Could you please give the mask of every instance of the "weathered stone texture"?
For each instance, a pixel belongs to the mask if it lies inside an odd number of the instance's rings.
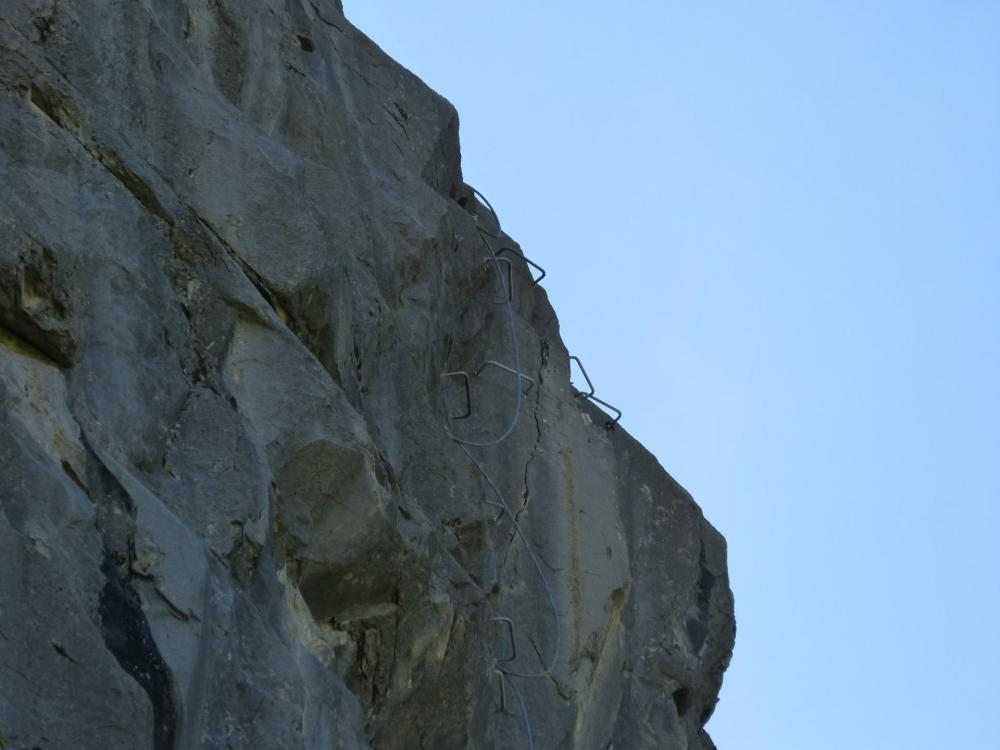
[[[484,442],[501,433],[516,404],[515,377],[495,367],[471,378],[472,418],[448,420],[465,403],[460,380],[440,374],[515,359],[504,295],[473,214],[488,215],[462,181],[456,111],[355,29],[332,0],[2,0],[0,17],[0,729],[17,749],[321,748],[380,749],[527,747],[547,748],[704,750],[714,746],[702,729],[714,707],[735,634],[723,539],[650,454],[570,387],[568,357],[545,293],[515,259],[512,315],[523,372],[532,379],[510,438],[494,448],[467,448],[485,475],[446,431]],[[498,507],[487,476],[510,503],[530,549]],[[512,619],[517,658],[512,663],[506,622]]]

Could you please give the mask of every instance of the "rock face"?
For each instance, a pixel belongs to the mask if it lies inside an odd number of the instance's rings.
[[[713,746],[705,731],[733,644],[734,624],[723,539],[651,455],[569,385],[569,359],[553,312],[518,248],[461,179],[457,113],[353,27],[333,0],[2,0],[0,20],[0,730],[15,749],[358,748],[657,748],[703,750]]]

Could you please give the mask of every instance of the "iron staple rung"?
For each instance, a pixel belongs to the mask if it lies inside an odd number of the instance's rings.
[[[453,415],[449,415],[451,419],[460,420],[469,418],[472,414],[470,375],[465,371],[455,371],[453,372],[446,372],[441,374],[441,378],[450,377],[460,377],[463,379],[466,401],[466,409],[464,413],[457,416]]]
[[[465,393],[465,411],[458,415],[449,415],[450,419],[457,420],[468,419],[472,414],[471,383],[471,377],[467,371],[454,371],[441,373],[440,377],[444,378],[448,377],[461,378]],[[536,384],[533,379],[495,360],[488,360],[473,374],[477,377],[488,367],[495,367],[518,376],[528,383],[525,394]]]
[[[541,273],[536,278],[532,272],[533,283],[537,285],[546,276],[547,272],[539,265],[527,257],[523,252],[511,247],[503,247],[494,254],[499,257],[504,252],[514,254],[528,265]]]
[[[513,620],[508,617],[499,616],[492,618],[492,622],[502,622],[506,627],[508,636],[510,643],[510,649],[511,655],[508,657],[495,659],[495,664],[498,665],[502,662],[514,662],[517,658],[517,652]],[[495,666],[494,671],[500,678],[501,697],[500,708],[501,713],[506,712],[507,699],[506,692],[506,676],[503,670],[499,666]]]
[[[593,401],[617,413],[614,420],[606,422],[605,425],[608,429],[613,429],[615,425],[617,425],[623,414],[621,410],[605,401],[600,399],[595,396],[587,394],[577,394],[580,395],[584,395],[587,400]]]
[[[570,362],[575,361],[577,364],[587,383],[589,389],[589,393],[578,392],[575,396],[593,396],[595,393],[595,388],[590,378],[581,361],[578,357],[571,355],[569,358]]]
[[[525,394],[535,385],[535,381],[531,378],[523,373],[519,372],[514,369],[495,360],[488,360],[482,365],[478,369],[475,374],[477,377],[488,367],[495,367],[514,375],[528,382],[528,386],[525,390]]]
[[[623,414],[621,410],[609,403],[595,396],[595,388],[581,360],[577,357],[571,355],[568,360],[576,362],[587,383],[590,392],[578,391],[573,395],[578,398],[582,398],[593,401],[616,413],[617,416],[611,421],[606,422],[605,425],[608,429],[613,429],[619,422]]]
[[[507,265],[507,278],[505,299],[498,300],[495,304],[502,304],[513,303],[513,265],[510,259],[506,258],[498,258],[494,257],[485,261],[486,265],[492,263],[498,266],[502,263]],[[502,276],[501,278],[501,285],[503,285]]]
[[[506,713],[507,696],[506,693],[506,677],[503,671],[498,668],[494,668],[494,673],[499,676],[500,684],[500,713]]]

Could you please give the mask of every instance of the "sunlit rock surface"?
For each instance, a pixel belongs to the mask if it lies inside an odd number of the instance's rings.
[[[493,219],[461,179],[457,115],[451,105],[387,56],[345,19],[338,1],[252,0],[3,0],[0,13],[0,730],[16,749],[357,748],[712,748],[703,726],[713,711],[735,633],[724,540],[650,454],[569,385],[569,360],[546,296],[509,237],[487,238]],[[480,443],[501,436],[516,413],[510,437],[493,447],[463,447],[447,433]],[[519,358],[524,379],[512,375],[488,361],[513,367]]]

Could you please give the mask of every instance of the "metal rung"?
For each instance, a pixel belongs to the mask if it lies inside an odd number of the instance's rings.
[[[466,401],[466,408],[465,413],[457,416],[453,415],[449,415],[452,420],[460,420],[469,418],[472,414],[470,375],[464,371],[455,371],[440,374],[442,378],[449,377],[459,377],[463,379]]]
[[[578,357],[570,355],[569,359],[571,362],[575,361],[577,364],[586,381],[589,389],[589,393],[579,392],[575,394],[578,397],[592,397],[595,393],[595,388],[581,361]],[[572,384],[572,372],[571,374],[571,386]]]
[[[458,420],[468,419],[472,415],[471,378],[468,372],[464,371],[441,372],[440,378],[462,378],[465,395],[465,412],[458,415],[449,415],[449,419]],[[525,395],[535,384],[533,379],[495,360],[488,360],[474,373],[477,378],[487,367],[495,367],[515,375],[519,375],[522,380],[527,381],[527,386],[524,391]]]
[[[538,284],[546,275],[546,271],[539,265],[531,260],[521,251],[514,248],[504,247],[497,251],[496,254],[498,256],[505,252],[514,254],[531,267],[540,272],[540,274],[536,279],[532,273],[533,284]]]
[[[507,272],[506,292],[505,299],[498,300],[495,304],[502,304],[513,303],[513,265],[510,259],[506,258],[494,258],[485,260],[488,266],[491,262],[499,267],[500,263],[507,265]],[[502,276],[501,277],[501,285],[503,285]]]
[[[528,382],[528,385],[524,392],[526,393],[531,390],[535,383],[533,379],[501,363],[494,360],[489,360],[479,367],[475,374],[477,377],[488,367],[493,366],[515,375]]]
[[[595,402],[615,412],[617,415],[613,421],[609,421],[605,423],[605,427],[610,430],[616,426],[622,417],[622,411],[607,402],[600,399],[592,395],[588,395],[587,399]]]
[[[573,396],[590,400],[607,408],[616,413],[615,418],[606,422],[604,426],[608,429],[614,429],[622,417],[622,411],[611,404],[595,396],[595,388],[580,359],[575,356],[570,356],[568,360],[576,362],[587,383],[590,392],[577,391]]]
[[[500,712],[505,714],[506,710],[507,699],[506,688],[506,677],[503,671],[498,668],[494,668],[494,673],[499,676],[500,686]]]
[[[503,622],[507,627],[511,650],[511,656],[504,658],[498,658],[494,660],[497,662],[512,662],[517,660],[517,652],[514,631],[514,624],[512,619],[507,617],[495,617],[491,619],[495,622]]]

